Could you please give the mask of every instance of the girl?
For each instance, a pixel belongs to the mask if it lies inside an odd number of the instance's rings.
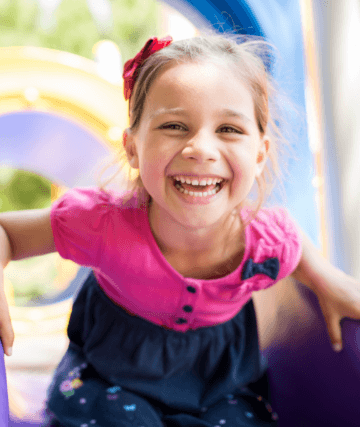
[[[292,275],[316,292],[328,324],[332,342],[341,346],[340,318],[346,317],[360,318],[359,283],[330,265],[298,228],[284,208],[261,208],[266,188],[265,171],[268,158],[276,165],[277,128],[269,110],[270,79],[259,56],[253,53],[260,44],[248,41],[238,44],[221,35],[173,42],[171,38],[149,40],[139,54],[124,65],[124,98],[129,99],[130,127],[123,133],[126,156],[131,168],[139,171],[134,190],[126,193],[107,192],[100,188],[72,188],[48,209],[0,214],[0,265],[4,266],[11,260],[58,251],[62,257],[92,268],[92,272],[77,293],[68,327],[69,347],[58,367],[48,391],[45,426],[90,427],[161,427],[268,426],[276,425],[277,415],[268,403],[266,365],[260,356],[252,292],[267,288],[286,276]],[[7,355],[13,342],[13,334],[5,298],[1,295],[1,336]],[[259,189],[259,199],[255,208],[247,199],[256,179]]]

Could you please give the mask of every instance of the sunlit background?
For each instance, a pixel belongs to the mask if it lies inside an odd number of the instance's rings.
[[[328,259],[335,265],[360,280],[360,230],[358,216],[360,205],[359,171],[360,157],[358,107],[360,66],[357,53],[360,36],[360,5],[357,0],[330,2],[323,0],[244,0],[220,2],[190,2],[179,0],[160,2],[153,0],[0,0],[0,212],[46,208],[71,187],[96,185],[99,171],[120,148],[123,129],[128,125],[127,104],[123,99],[122,70],[124,62],[138,52],[149,37],[170,35],[176,40],[195,36],[202,28],[233,29],[241,33],[264,35],[279,48],[283,68],[273,70],[285,90],[299,108],[299,114],[291,123],[298,132],[291,141],[297,157],[289,162],[290,178],[284,183],[288,198],[284,203],[294,218]],[[68,346],[66,330],[73,299],[88,270],[55,254],[12,262],[5,269],[5,287],[15,334],[13,356],[5,358],[11,418],[40,422],[46,391],[54,370]],[[260,328],[275,324],[281,338],[318,328],[315,317],[304,318],[297,298],[293,314],[285,302],[272,321],[266,314],[260,321]],[[281,297],[268,293],[263,307],[275,311]],[[124,177],[120,173],[109,188],[121,189],[124,184]],[[269,333],[265,343],[270,343],[275,337]],[[360,360],[356,353],[352,352],[355,361]],[[304,127],[299,126],[298,119],[304,121]],[[326,358],[318,351],[322,363]],[[111,177],[111,168],[104,176]],[[299,351],[295,362],[301,361]]]
[[[122,91],[122,69],[125,59],[135,55],[149,37],[171,34],[174,40],[194,36],[197,31],[194,25],[173,8],[153,1],[67,0],[0,0],[0,212],[48,207],[71,186],[96,185],[96,172],[107,163],[110,154],[117,149],[123,130],[127,124],[127,108]],[[66,329],[72,302],[71,298],[83,273],[80,266],[55,253],[9,263],[5,271],[5,287],[15,334],[14,355],[6,360],[10,413],[24,420],[40,421],[45,392],[53,371],[68,344]],[[121,177],[114,181],[121,189]]]
[[[0,47],[28,46],[53,49],[58,51],[35,50],[7,52],[9,56],[0,58],[1,72],[7,66],[12,68],[11,80],[15,81],[23,76],[9,63],[16,54],[19,62],[33,53],[32,61],[47,61],[54,68],[62,62],[75,69],[83,62],[83,70],[90,66],[82,58],[88,58],[95,62],[94,73],[111,84],[118,85],[120,95],[122,88],[122,56],[129,58],[138,52],[149,36],[170,33],[174,39],[190,37],[196,33],[195,27],[186,19],[168,6],[161,6],[153,1],[142,1],[112,2],[108,0],[17,0],[0,2]],[[47,138],[43,143],[54,150],[53,138],[67,137],[54,131],[61,112],[64,116],[64,105],[58,106],[56,115],[52,114],[55,106],[46,104],[43,93],[39,94],[39,87],[25,87],[22,93],[10,93],[9,82],[1,84],[3,113],[7,109],[13,113],[1,117],[1,144],[16,144],[20,138],[37,139],[34,145],[40,146],[39,138]],[[6,271],[7,287],[15,306],[27,306],[43,297],[48,298],[63,290],[69,280],[65,272],[72,276],[76,267],[71,262],[63,260],[56,254],[28,259],[10,264]],[[0,157],[0,211],[46,208],[68,188],[64,183],[54,182],[34,171],[17,169],[6,159]],[[122,134],[122,127],[111,126],[106,137],[107,149],[115,148]],[[120,126],[127,120],[124,101],[123,111],[118,111]],[[23,152],[24,156],[42,156],[43,149]],[[19,119],[16,110],[29,111],[28,120]],[[67,86],[69,81],[55,77],[54,85]],[[21,135],[15,127],[14,122],[22,128]],[[53,131],[44,133],[44,125]],[[79,135],[72,135],[72,139],[78,140]],[[76,55],[66,56],[65,51]],[[4,100],[5,90],[9,95]],[[74,114],[68,120],[74,121]],[[61,94],[65,98],[64,87]],[[65,99],[57,99],[64,104]],[[77,129],[79,134],[85,129]],[[54,157],[54,162],[62,160]],[[108,104],[109,110],[115,107]],[[108,102],[103,96],[102,102]],[[21,68],[22,63],[15,66]]]

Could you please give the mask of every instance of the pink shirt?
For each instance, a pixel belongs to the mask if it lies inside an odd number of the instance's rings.
[[[253,291],[268,288],[294,271],[300,261],[302,244],[300,230],[284,208],[263,208],[255,219],[245,228],[246,248],[242,262],[237,269],[225,277],[208,280],[185,278],[170,265],[161,252],[153,236],[148,219],[146,202],[140,209],[136,207],[136,196],[122,206],[120,202],[125,194],[109,191],[110,195],[95,187],[71,189],[52,204],[51,223],[56,247],[61,257],[92,268],[100,286],[110,299],[130,313],[167,328],[182,332],[223,323],[233,318],[251,297]],[[276,280],[264,274],[257,274],[245,280],[240,277],[245,263],[250,257],[256,264],[275,257],[279,260],[280,268]],[[246,219],[247,212],[244,208],[241,213],[242,218]]]

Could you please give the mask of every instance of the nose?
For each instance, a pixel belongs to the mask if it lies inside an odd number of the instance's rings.
[[[211,134],[208,132],[199,132],[190,139],[188,140],[186,145],[182,151],[182,156],[187,159],[193,159],[199,161],[197,162],[214,161],[219,160],[220,156],[219,149],[219,143],[213,134]]]

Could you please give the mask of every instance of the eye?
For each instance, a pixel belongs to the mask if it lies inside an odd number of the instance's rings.
[[[165,129],[176,130],[176,131],[180,130],[184,130],[185,128],[182,126],[178,124],[166,124],[161,126],[160,125],[160,129]]]
[[[221,130],[226,129],[225,133],[236,133],[243,134],[244,132],[240,130],[238,130],[232,127],[228,126],[224,126],[220,128]]]

